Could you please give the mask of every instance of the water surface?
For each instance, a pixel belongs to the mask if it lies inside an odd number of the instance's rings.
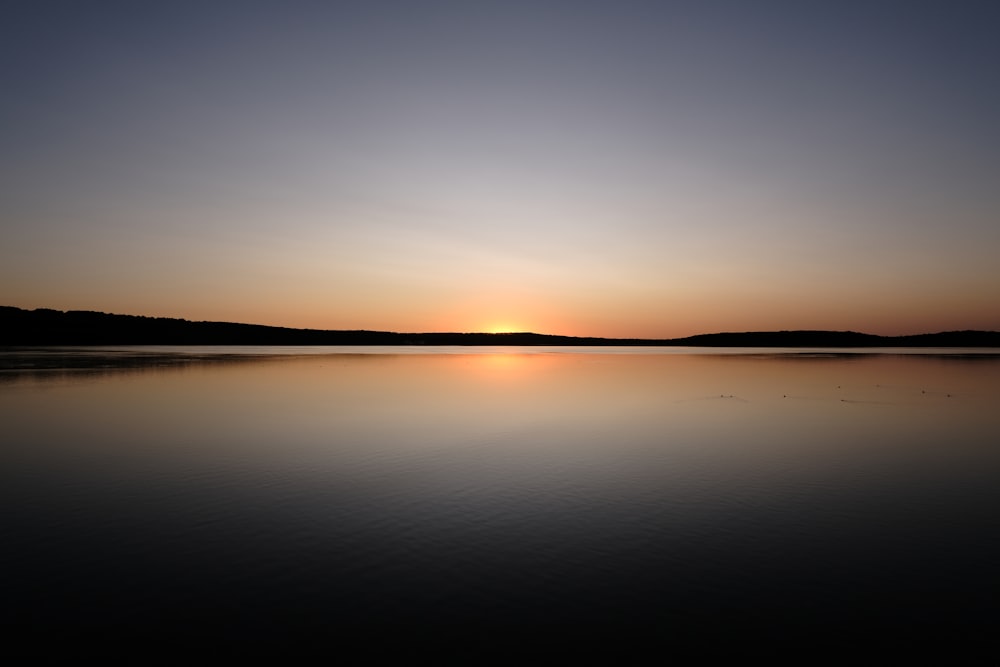
[[[0,353],[0,496],[5,529],[4,605],[13,627],[26,636],[79,633],[92,637],[207,638],[244,642],[266,637],[331,642],[416,632],[425,637],[524,635],[666,642],[833,642],[982,642],[1000,621],[996,602],[1000,549],[995,508],[1000,507],[1000,354],[978,351],[699,350],[392,348],[66,348],[57,350],[9,349]]]

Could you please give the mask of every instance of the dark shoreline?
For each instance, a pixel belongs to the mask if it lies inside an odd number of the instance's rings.
[[[90,311],[27,310],[0,305],[0,346],[41,345],[395,345],[504,346],[631,346],[768,347],[826,347],[849,348],[876,347],[1000,347],[1000,331],[957,331],[890,337],[847,331],[791,331],[715,333],[672,339],[577,337],[529,333],[466,333],[450,332],[406,333],[358,330],[328,330],[298,329],[249,324],[218,322],[194,322],[182,319],[110,314]]]

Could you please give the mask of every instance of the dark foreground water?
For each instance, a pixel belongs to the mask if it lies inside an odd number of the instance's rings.
[[[811,659],[834,653],[982,651],[995,659],[1000,618],[1000,355],[977,353],[852,353],[783,351],[476,349],[123,348],[118,350],[0,350],[0,516],[3,528],[2,603],[5,639],[46,651],[83,645],[113,650],[139,642],[145,655],[207,641],[222,647],[284,646],[328,651],[468,651],[469,662],[543,642],[558,653],[627,652],[634,647],[790,654]]]

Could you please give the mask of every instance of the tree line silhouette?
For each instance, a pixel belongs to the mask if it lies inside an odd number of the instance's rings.
[[[27,310],[0,305],[0,345],[15,346],[46,345],[373,345],[560,346],[668,346],[753,347],[1000,347],[1000,331],[958,331],[891,337],[847,331],[783,331],[703,334],[673,339],[574,337],[523,332],[515,333],[406,333],[360,330],[316,330],[221,322],[198,322],[181,319],[112,314],[90,311]]]

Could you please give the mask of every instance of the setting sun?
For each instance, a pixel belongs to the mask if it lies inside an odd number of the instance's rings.
[[[506,333],[516,333],[523,332],[524,329],[515,325],[509,324],[495,324],[493,325],[489,325],[483,330],[489,333],[499,334]]]

